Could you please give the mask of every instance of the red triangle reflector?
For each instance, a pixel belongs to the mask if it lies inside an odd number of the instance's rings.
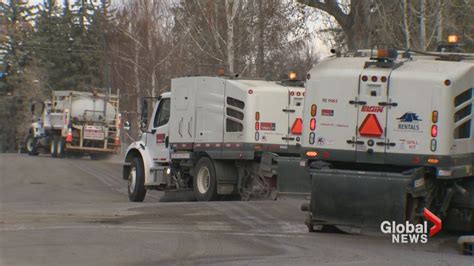
[[[379,137],[383,134],[383,130],[375,114],[368,114],[366,118],[364,120],[359,128],[359,133],[361,136],[368,137]]]
[[[297,118],[294,122],[291,128],[291,133],[294,135],[300,135],[302,134],[303,122],[301,118]]]

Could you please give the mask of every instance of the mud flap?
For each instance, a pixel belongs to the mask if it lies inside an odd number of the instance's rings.
[[[418,196],[422,195],[421,191],[424,187],[423,171],[416,170],[403,173],[381,172],[372,172],[348,170],[338,170],[326,168],[320,169],[310,169],[312,191],[311,192],[310,212],[311,224],[316,225],[331,225],[348,226],[360,228],[371,227],[379,227],[381,222],[386,220],[390,221],[403,222],[406,218],[406,214],[407,194]]]
[[[307,170],[299,165],[301,159],[292,157],[276,157],[277,165],[277,170],[278,176],[277,178],[278,196],[301,196],[305,197],[310,195],[311,191],[311,187],[310,176]]]

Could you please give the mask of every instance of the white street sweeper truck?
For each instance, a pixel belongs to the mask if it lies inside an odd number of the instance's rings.
[[[474,54],[450,52],[399,52],[390,48],[368,51],[362,51],[346,56],[334,56],[316,65],[307,75],[305,106],[303,115],[305,124],[302,137],[302,166],[306,167],[311,176],[312,190],[310,203],[302,206],[303,211],[308,211],[307,225],[310,231],[329,225],[355,232],[379,228],[383,222],[408,223],[422,223],[431,211],[438,218],[436,230],[441,228],[462,231],[474,231],[474,181],[473,170],[474,156],[473,94],[474,86]]]
[[[131,144],[126,154],[123,178],[128,180],[129,197],[131,201],[143,201],[147,190],[182,191],[193,191],[197,200],[204,201],[216,200],[224,196],[240,195],[241,199],[260,198],[272,198],[286,193],[303,194],[309,192],[309,176],[299,165],[299,146],[301,142],[303,101],[305,92],[301,82],[292,80],[281,82],[227,78],[223,77],[184,77],[171,80],[171,92],[162,94],[155,106],[151,119],[147,122],[147,104],[143,105],[142,117],[143,125],[141,140]]]

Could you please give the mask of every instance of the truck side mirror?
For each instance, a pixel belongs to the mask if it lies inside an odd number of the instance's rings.
[[[147,124],[148,112],[148,101],[145,99],[144,98],[142,105],[141,112],[140,127],[141,131],[145,131],[147,130],[148,122]]]

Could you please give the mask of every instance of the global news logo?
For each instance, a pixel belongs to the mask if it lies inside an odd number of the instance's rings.
[[[397,223],[394,221],[383,221],[380,226],[381,232],[385,234],[391,234],[392,243],[408,244],[409,243],[423,243],[423,244],[428,242],[428,236],[431,237],[435,236],[442,228],[442,223],[441,219],[425,208],[423,213],[424,217],[427,221],[419,224],[413,224],[408,221],[404,223]],[[434,224],[428,230],[428,221]]]

